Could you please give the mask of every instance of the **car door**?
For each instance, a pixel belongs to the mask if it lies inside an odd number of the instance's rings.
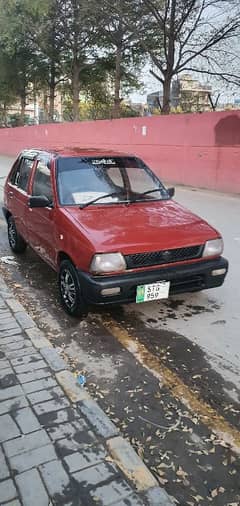
[[[27,221],[28,211],[28,191],[32,168],[33,170],[34,160],[26,157],[22,156],[17,161],[7,182],[6,192],[7,204],[8,209],[11,213],[13,215],[17,230],[22,237],[28,242],[28,225]]]
[[[47,262],[51,265],[55,267],[55,259],[56,237],[55,225],[54,221],[55,217],[55,213],[52,182],[50,166],[50,161],[46,158],[38,159],[32,179],[30,192],[32,196],[46,196],[49,201],[49,206],[42,208],[28,208],[29,217],[29,243],[38,254]]]

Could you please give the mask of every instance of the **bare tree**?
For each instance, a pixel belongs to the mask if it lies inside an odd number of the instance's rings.
[[[232,40],[239,35],[240,19],[240,9],[239,2],[235,0],[140,0],[152,18],[152,22],[156,28],[154,41],[155,47],[149,46],[143,41],[143,49],[147,51],[156,70],[150,70],[153,76],[163,84],[163,100],[162,111],[167,115],[170,111],[170,95],[172,79],[183,71],[195,72],[218,77],[229,83],[240,84],[240,73],[235,73],[225,66],[229,64]]]

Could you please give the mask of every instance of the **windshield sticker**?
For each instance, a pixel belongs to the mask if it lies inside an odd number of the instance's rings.
[[[91,191],[93,192],[75,192],[72,194],[73,198],[75,204],[83,204],[95,199],[95,198],[100,197],[106,195],[106,193],[102,192],[97,192]],[[113,202],[117,201],[118,199],[115,197],[106,197],[108,198],[104,198],[104,203]],[[100,204],[100,199],[99,202]]]
[[[101,158],[103,159],[95,159],[91,160],[91,163],[94,165],[116,165],[116,161],[113,159]]]

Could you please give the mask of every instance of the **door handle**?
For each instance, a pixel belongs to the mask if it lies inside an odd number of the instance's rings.
[[[8,194],[9,198],[13,198],[14,194],[13,195],[13,191],[9,191]]]

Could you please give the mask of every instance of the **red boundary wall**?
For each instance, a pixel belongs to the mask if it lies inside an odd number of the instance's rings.
[[[168,182],[205,188],[226,192],[240,193],[240,111],[162,116],[72,123],[52,124],[5,129],[0,129],[0,154],[15,155],[22,149],[28,147],[35,147],[48,148],[69,146],[94,147],[109,148],[138,155],[143,158],[160,177]]]

